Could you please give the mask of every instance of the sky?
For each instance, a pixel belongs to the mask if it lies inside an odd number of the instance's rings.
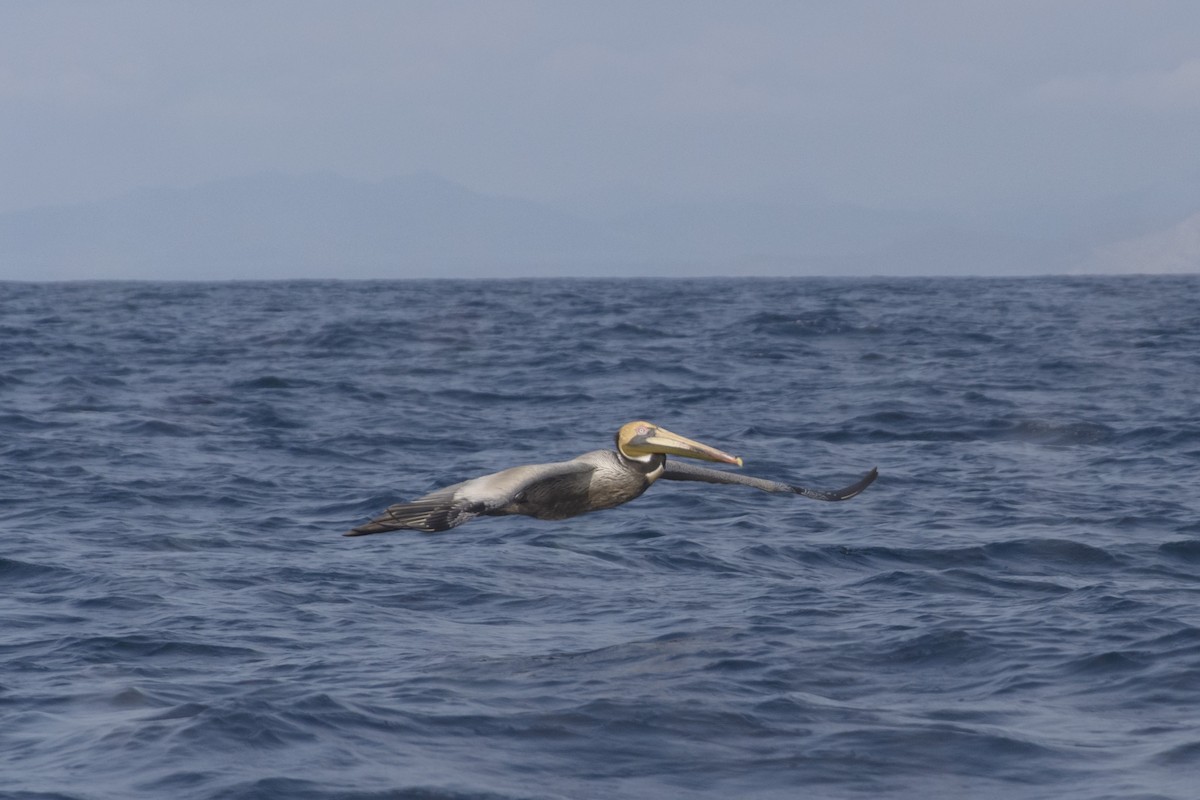
[[[430,172],[477,191],[553,202],[623,193],[673,199],[738,197],[767,192],[894,209],[992,211],[1075,205],[1200,180],[1200,2],[971,0],[714,2],[699,0],[575,3],[540,0],[403,2],[271,0],[91,2],[0,3],[0,212],[108,199],[143,187],[183,187],[271,170],[292,174],[326,172],[366,181]]]

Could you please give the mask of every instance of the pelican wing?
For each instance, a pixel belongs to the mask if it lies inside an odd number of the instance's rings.
[[[875,467],[861,479],[852,485],[836,490],[817,490],[788,484],[699,466],[688,463],[671,460],[667,464],[660,479],[682,481],[695,481],[724,484],[738,484],[748,486],[769,492],[795,493],[813,499],[828,501],[838,501],[852,498],[868,487],[877,478],[878,472]]]
[[[443,531],[461,525],[477,516],[501,509],[534,484],[545,481],[594,470],[593,464],[577,460],[520,466],[476,478],[437,490],[415,500],[390,506],[378,517],[347,532],[345,536],[357,536],[402,529],[411,529],[429,532]]]

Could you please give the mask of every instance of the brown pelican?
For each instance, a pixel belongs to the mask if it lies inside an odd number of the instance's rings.
[[[857,482],[840,490],[822,491],[666,460],[667,454],[742,466],[742,459],[668,431],[644,420],[624,424],[616,435],[616,450],[594,450],[567,461],[514,467],[439,489],[415,500],[390,506],[380,516],[345,533],[349,537],[405,529],[433,532],[454,528],[480,515],[494,516],[520,514],[546,520],[557,520],[620,505],[638,497],[658,479],[744,485],[770,492],[786,492],[824,501],[846,500],[860,493],[877,478],[877,469],[873,469]]]

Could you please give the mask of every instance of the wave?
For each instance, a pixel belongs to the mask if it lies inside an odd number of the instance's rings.
[[[358,798],[791,797],[799,790],[824,797],[1017,796],[1190,798],[1200,634],[1192,611],[1200,552],[1200,497],[1190,483],[1199,448],[1194,384],[1200,280],[818,281],[585,281],[19,285],[0,295],[0,330],[9,345],[0,378],[0,609],[7,627],[0,678],[2,797]],[[609,445],[619,424],[644,417],[747,458],[744,473],[825,487],[879,464],[881,480],[849,503],[824,503],[730,487],[658,483],[628,506],[559,522],[484,517],[451,532],[342,539],[340,533],[393,501],[513,464],[554,460]],[[655,310],[636,290],[653,286]]]

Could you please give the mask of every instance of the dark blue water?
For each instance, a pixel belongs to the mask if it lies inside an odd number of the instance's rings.
[[[997,280],[777,280],[0,285],[0,798],[931,798],[1195,798],[1200,765],[1200,277]],[[703,484],[658,484],[633,504],[563,522],[484,517],[445,534],[396,533],[348,540],[339,534],[398,500],[512,464],[563,459],[609,444],[618,425],[642,417],[745,457],[745,473],[823,487],[846,485],[877,463],[882,477],[862,496],[841,505]]]

